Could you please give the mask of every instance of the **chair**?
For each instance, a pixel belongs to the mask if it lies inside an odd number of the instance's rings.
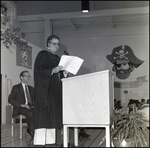
[[[22,139],[22,131],[23,125],[22,120],[26,118],[25,116],[21,115],[18,116],[14,118],[11,118],[11,136],[15,135],[14,134],[14,119],[15,119],[19,118],[20,126],[20,139]],[[11,92],[12,88],[12,80],[8,78],[6,78],[8,92],[8,96]],[[12,113],[13,107],[10,103],[9,105],[11,106],[11,115]]]
[[[17,117],[11,119],[11,136],[15,135],[14,134],[14,119],[17,119],[19,117],[19,122],[20,126],[19,125],[20,129],[20,139],[22,139],[22,131],[23,125],[22,120],[26,118],[24,117],[26,116],[20,115]],[[12,107],[13,107],[13,106],[12,105]]]

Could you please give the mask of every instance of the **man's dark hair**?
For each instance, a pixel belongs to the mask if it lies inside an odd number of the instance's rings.
[[[131,112],[133,110],[132,105],[133,104],[135,104],[138,109],[141,107],[141,102],[138,100],[130,99],[127,106],[129,107],[129,112]]]
[[[49,41],[53,40],[51,39],[56,39],[60,40],[58,36],[56,35],[50,35],[47,39],[47,48],[48,46]]]
[[[21,79],[21,75],[22,77],[25,72],[26,72],[30,73],[27,71],[23,71],[21,72],[19,78],[20,76],[20,81]]]

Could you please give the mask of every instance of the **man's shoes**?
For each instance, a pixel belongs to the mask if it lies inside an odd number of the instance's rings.
[[[29,129],[28,127],[27,129],[27,133],[30,134],[31,137],[35,136],[34,135],[34,131]]]
[[[79,139],[81,137],[85,138],[89,138],[91,136],[89,135],[84,131],[80,131],[79,134]]]

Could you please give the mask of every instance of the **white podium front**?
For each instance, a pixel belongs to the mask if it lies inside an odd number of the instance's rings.
[[[110,148],[110,117],[113,109],[114,95],[114,79],[113,74],[108,70],[104,70],[106,71],[102,71],[83,75],[68,78],[62,79],[63,87],[63,122],[64,134],[63,141],[64,147],[68,147],[68,128],[71,127],[75,127],[75,132],[74,138],[75,146],[78,146],[78,128],[76,127],[105,127],[106,129],[106,146]]]

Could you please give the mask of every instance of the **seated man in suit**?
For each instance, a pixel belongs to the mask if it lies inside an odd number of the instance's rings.
[[[13,106],[13,111],[12,116],[13,118],[19,116],[17,115],[22,115],[26,116],[26,121],[28,126],[27,131],[31,136],[32,138],[34,135],[34,129],[33,124],[34,126],[33,119],[33,111],[34,95],[34,88],[31,86],[27,85],[29,81],[31,76],[30,75],[28,71],[23,71],[20,73],[20,77],[21,83],[18,84],[13,86],[12,90],[8,98],[8,102]]]

